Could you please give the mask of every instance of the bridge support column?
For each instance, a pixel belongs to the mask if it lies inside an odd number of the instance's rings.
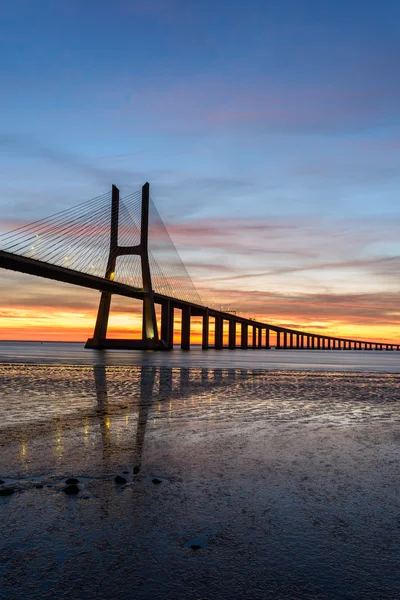
[[[223,347],[223,318],[219,315],[215,316],[215,344],[214,342],[215,349],[222,349]]]
[[[173,349],[173,341],[174,319],[174,308],[171,302],[168,301],[161,304],[161,339],[165,345],[167,350]]]
[[[231,349],[235,349],[236,347],[236,323],[237,322],[230,318],[229,323],[229,348]]]
[[[279,349],[281,348],[281,335],[280,337],[281,332],[279,331],[277,331],[276,334],[276,348]]]
[[[270,329],[268,328],[266,328],[266,332],[265,347],[266,349],[270,349]]]
[[[107,292],[102,292],[99,305],[95,327],[92,343],[93,344],[89,347],[98,348],[101,346],[101,341],[106,339],[111,301],[111,294]]]
[[[143,305],[143,332],[142,339],[147,341],[158,342],[158,334],[151,278],[148,251],[148,232],[149,210],[149,184],[147,183],[142,186],[141,228],[141,234],[140,251],[143,285],[144,294]]]
[[[190,328],[191,310],[190,306],[185,306],[182,310],[181,334],[181,349],[186,350],[190,350]]]
[[[287,349],[287,333],[285,330],[283,333],[283,348]]]
[[[248,324],[246,323],[242,323],[241,326],[241,348],[243,349],[247,349],[248,347]]]
[[[207,349],[209,348],[209,319],[208,308],[207,308],[204,313],[202,319],[202,349],[206,350]]]
[[[289,340],[290,340],[289,343],[290,349],[293,349],[293,334],[292,332],[288,335],[290,335]]]
[[[258,330],[258,348],[262,348],[262,341],[263,331],[261,327],[259,327]]]
[[[252,347],[253,349],[257,347],[257,330],[256,326],[253,325],[252,328]]]
[[[109,253],[105,276],[106,279],[112,279],[114,275],[116,263],[118,240],[119,203],[119,189],[114,185],[112,186],[111,207],[110,240]],[[107,292],[102,292],[99,305],[93,338],[86,341],[86,346],[93,348],[103,348],[106,339],[111,301],[112,294]]]

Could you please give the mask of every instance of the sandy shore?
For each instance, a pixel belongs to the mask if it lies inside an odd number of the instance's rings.
[[[165,368],[4,365],[0,366],[0,478],[5,482],[0,488],[13,490],[12,494],[0,497],[1,538],[0,543],[0,598],[247,598],[398,599],[399,529],[399,376],[334,373],[304,373]],[[65,494],[67,477],[78,478],[78,494]],[[116,475],[126,478],[126,483],[115,483]]]

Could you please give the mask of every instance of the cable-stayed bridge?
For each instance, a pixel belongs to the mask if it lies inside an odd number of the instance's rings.
[[[180,258],[149,193],[149,183],[140,190],[121,199],[118,187],[112,186],[111,192],[38,221],[20,227],[0,237],[0,267],[100,291],[101,295],[93,337],[87,340],[86,347],[101,349],[107,348],[168,350],[173,348],[174,320],[175,310],[181,311],[181,349],[190,349],[191,317],[202,318],[202,349],[269,348],[285,349],[400,350],[400,345],[396,344],[340,338],[287,328],[261,322],[211,307],[201,300]],[[109,339],[107,333],[112,294],[140,300],[143,304],[142,339]],[[157,323],[156,305],[161,305],[160,327]],[[224,324],[228,325],[227,344],[224,344]],[[210,341],[210,320],[214,326],[213,342]]]

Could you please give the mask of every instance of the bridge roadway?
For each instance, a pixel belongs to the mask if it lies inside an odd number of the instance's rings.
[[[400,345],[396,344],[356,340],[347,338],[339,338],[286,328],[261,322],[175,298],[154,292],[154,303],[161,305],[161,338],[165,349],[173,349],[174,308],[182,311],[181,339],[181,349],[190,350],[190,325],[191,317],[202,317],[202,347],[220,349],[227,347],[231,349],[240,348],[270,348],[270,333],[274,332],[276,336],[275,349],[310,349],[321,350],[325,349],[388,350],[400,350]],[[144,300],[144,290],[103,278],[0,250],[0,267],[6,269],[113,294],[135,299]],[[209,344],[209,318],[215,318],[214,345]],[[225,320],[229,325],[228,346],[223,345],[223,326]],[[107,348],[117,347],[121,348],[120,341],[107,339]],[[239,323],[241,327],[240,345],[236,343],[236,328]],[[131,344],[127,341],[127,349],[136,347],[133,339]],[[249,342],[249,329],[252,334]]]

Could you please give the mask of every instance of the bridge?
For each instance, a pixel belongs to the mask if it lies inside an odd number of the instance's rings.
[[[202,319],[201,340],[203,349],[242,348],[275,349],[352,350],[400,350],[400,344],[385,343],[327,336],[266,323],[214,308],[201,300],[181,261],[153,202],[150,197],[149,184],[145,183],[141,190],[123,198],[115,185],[111,192],[51,216],[18,228],[0,237],[0,267],[11,270],[99,291],[101,295],[93,336],[86,343],[86,348],[107,349],[129,349],[172,350],[174,345],[173,339],[175,311],[181,311],[181,348],[188,351],[191,346],[191,320],[196,317]],[[113,339],[106,336],[113,294],[142,301],[142,339]],[[164,248],[167,255],[173,255],[174,260],[167,260],[161,255],[158,259],[154,241],[160,237],[168,241]],[[210,342],[210,320],[214,325],[214,341]],[[156,305],[161,307],[160,327],[157,322]],[[224,324],[228,326],[228,343],[224,344]]]

